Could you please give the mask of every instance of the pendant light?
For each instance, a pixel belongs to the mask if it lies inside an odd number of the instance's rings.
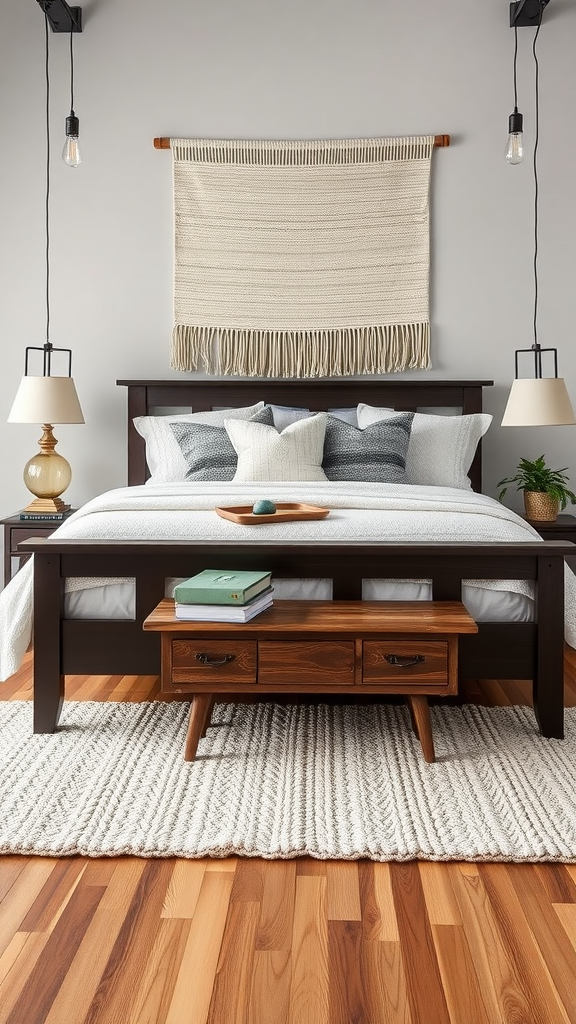
[[[576,425],[576,418],[564,379],[558,376],[558,358],[556,348],[543,348],[538,341],[538,216],[539,186],[537,160],[539,140],[539,67],[536,46],[541,26],[543,12],[548,0],[523,0],[511,4],[511,24],[516,29],[518,24],[525,25],[536,24],[532,48],[535,70],[535,114],[533,160],[534,194],[534,251],[533,262],[534,284],[533,343],[530,348],[515,350],[515,377],[502,421],[502,426]],[[519,378],[521,356],[528,356],[533,376],[526,378]],[[544,376],[544,361],[552,372],[552,376]]]
[[[76,115],[74,109],[74,69],[73,42],[74,32],[70,30],[70,113],[66,118],[65,127],[66,137],[62,153],[62,159],[67,166],[76,167],[80,164],[82,159],[78,140],[79,136],[79,119]]]
[[[523,162],[524,156],[523,131],[523,116],[518,110],[517,83],[517,61],[518,41],[517,24],[514,25],[515,35],[513,66],[514,108],[509,117],[509,131],[505,155],[507,162],[513,165]]]

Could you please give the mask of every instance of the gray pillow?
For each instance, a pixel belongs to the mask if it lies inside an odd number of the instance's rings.
[[[177,441],[188,468],[185,477],[186,481],[231,481],[234,477],[237,467],[237,454],[224,427],[197,423],[189,422],[171,422],[170,427]],[[271,408],[267,406],[252,417],[250,421],[273,426],[273,420]]]
[[[405,469],[412,422],[414,413],[400,413],[392,418],[375,423],[364,429],[360,429],[332,415],[328,415],[327,420],[322,467],[328,479],[334,481],[341,480],[371,482],[405,483]]]

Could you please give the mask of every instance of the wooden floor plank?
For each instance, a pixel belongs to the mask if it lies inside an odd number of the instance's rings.
[[[417,863],[391,863],[390,869],[393,897],[404,962],[408,994],[412,1015],[417,1022],[426,1020],[426,1024],[444,1024],[449,1019],[446,1000],[441,980],[437,958]]]
[[[182,1024],[189,1021],[195,1024],[206,1024],[208,1017],[222,941],[225,929],[233,880],[229,872],[206,872],[185,947],[180,962],[178,975],[164,1024]]]
[[[291,978],[291,951],[287,948],[282,949],[256,949],[254,956],[248,1012],[248,1024],[286,1024],[288,1014]]]
[[[380,941],[363,941],[360,952],[360,970],[369,1024],[421,1024],[420,1019],[412,1017],[400,942]]]
[[[287,1024],[331,1024],[329,1017],[329,992],[326,902],[326,875],[297,875],[292,947],[292,974]]]
[[[370,1020],[369,997],[366,987],[366,978],[361,975],[362,926],[359,920],[328,919],[329,1001],[329,1024],[348,1024],[353,1021],[357,1024],[373,1024]]]
[[[178,860],[174,865],[161,914],[162,918],[187,918],[192,919],[196,910],[198,900],[206,871],[206,864],[204,860]]]
[[[252,1024],[249,1013],[256,936],[260,912],[260,902],[244,900],[233,900],[234,884],[224,933],[208,1016],[207,1024]]]
[[[335,862],[328,862],[326,866],[327,890],[327,916],[329,921],[361,921],[360,891],[358,865],[356,861],[339,861]]]
[[[294,915],[296,879],[296,859],[286,861],[271,861],[266,864],[258,930],[256,938],[256,949],[262,951],[282,951],[291,950]],[[273,958],[268,962],[272,970],[277,963],[282,963],[282,957],[279,961]],[[263,959],[262,964],[267,965],[267,961]]]
[[[432,928],[435,947],[444,988],[451,1024],[464,1024],[469,1021],[478,1024],[491,1024],[491,1020],[482,995],[482,987],[479,982],[466,939],[464,929],[461,925],[445,924],[433,924]],[[458,971],[453,969],[457,963]]]
[[[422,886],[429,920],[432,925],[450,925],[461,926],[462,920],[458,903],[452,887],[449,874],[445,871],[443,863],[422,861],[418,866]]]

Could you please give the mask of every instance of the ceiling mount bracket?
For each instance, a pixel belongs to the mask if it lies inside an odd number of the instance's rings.
[[[82,7],[70,7],[65,0],[36,0],[44,12],[53,31],[59,33],[82,32]]]
[[[549,0],[517,0],[510,3],[510,27],[538,26],[541,16]]]

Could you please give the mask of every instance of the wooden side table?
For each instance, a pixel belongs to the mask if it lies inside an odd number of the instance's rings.
[[[522,517],[541,535],[544,540],[554,540],[565,541],[576,543],[576,516],[568,514],[559,514],[554,522],[548,522],[531,520],[524,516]]]
[[[18,551],[17,546],[19,542],[31,537],[48,537],[69,517],[59,520],[49,519],[21,520],[19,512],[0,521],[4,528],[4,587],[9,582],[14,574],[13,569],[13,559],[17,560],[15,571],[16,573],[31,555],[27,553]],[[70,515],[76,510],[70,510]]]
[[[263,694],[280,693],[403,694],[407,697],[414,730],[419,738],[426,762],[435,761],[427,695],[452,695],[458,692],[458,634],[478,632],[478,626],[460,602],[279,601],[247,623],[237,624],[180,620],[175,617],[173,599],[162,600],[143,624],[143,628],[161,633],[161,692],[169,694],[189,694],[192,702],[184,760],[193,760],[199,740],[205,733],[216,694],[226,694],[231,701],[240,693]]]

